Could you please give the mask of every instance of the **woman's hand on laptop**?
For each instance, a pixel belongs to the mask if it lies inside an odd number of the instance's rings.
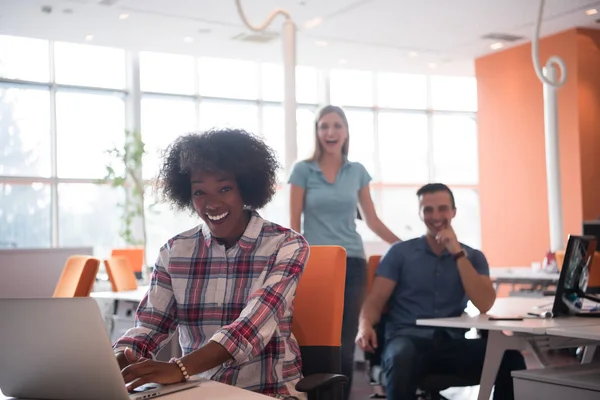
[[[127,366],[137,361],[138,359],[128,347],[124,351],[120,351],[115,354],[120,368],[122,370]]]
[[[130,349],[124,350],[124,356],[130,364],[122,369],[122,375],[128,390],[131,391],[140,386],[148,383],[165,384],[171,384],[181,382],[184,378],[180,369],[176,363],[156,361],[141,357],[136,357]]]

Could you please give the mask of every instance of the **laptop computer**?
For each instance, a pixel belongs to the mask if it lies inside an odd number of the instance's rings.
[[[19,398],[65,400],[90,400],[94,399],[129,400],[147,399],[199,386],[201,379],[172,385],[145,385],[145,390],[129,393],[126,388],[96,301],[91,298],[69,298],[17,299],[0,299],[0,388],[5,396]]]
[[[557,287],[552,310],[552,316],[556,317],[565,316],[600,317],[600,311],[584,310],[583,305],[585,299],[596,303],[600,303],[600,298],[590,295],[586,293],[589,277],[589,271],[592,267],[593,256],[597,245],[597,239],[592,236],[580,236],[570,235],[568,241]]]

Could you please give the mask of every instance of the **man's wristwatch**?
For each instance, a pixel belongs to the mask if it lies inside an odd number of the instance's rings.
[[[463,249],[460,250],[460,251],[452,255],[453,259],[456,261],[463,257],[466,257],[467,255],[466,251]]]

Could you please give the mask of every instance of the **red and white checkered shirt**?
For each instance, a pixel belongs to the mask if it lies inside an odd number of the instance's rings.
[[[137,356],[154,357],[178,327],[180,344],[185,355],[201,347],[211,340],[220,344],[232,355],[233,359],[199,375],[206,378],[276,397],[296,396],[301,399],[306,397],[295,390],[295,385],[301,377],[300,349],[291,331],[293,303],[298,283],[309,255],[309,246],[303,237],[291,230],[264,220],[255,211],[242,237],[233,247],[227,249],[212,238],[207,226],[202,225],[174,237],[162,248],[151,277],[149,289],[137,309],[135,327],[129,330],[113,346],[115,351],[129,346]]]

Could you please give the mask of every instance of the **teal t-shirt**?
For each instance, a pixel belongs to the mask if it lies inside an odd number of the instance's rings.
[[[301,161],[296,163],[289,179],[289,183],[301,187],[305,190],[303,217],[303,234],[310,245],[338,245],[345,248],[348,257],[366,258],[362,239],[356,230],[356,213],[359,191],[370,183],[371,177],[363,165],[357,162],[345,161],[339,171],[333,184],[326,180],[318,164],[311,161]]]

